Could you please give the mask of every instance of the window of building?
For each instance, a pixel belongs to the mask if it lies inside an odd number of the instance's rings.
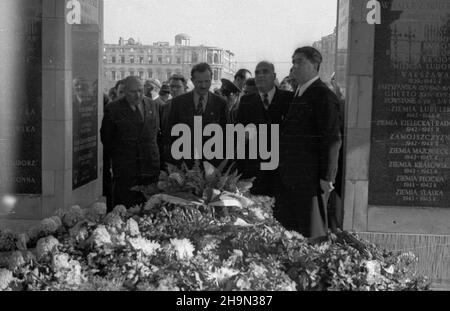
[[[135,71],[130,71],[130,76],[135,76]]]
[[[167,72],[166,79],[169,80],[169,79],[172,75],[172,71],[168,69]]]
[[[104,54],[103,59],[103,63],[105,63],[106,65],[107,61],[107,58]]]
[[[132,65],[135,61],[135,57],[134,56],[130,56],[129,59],[129,60]]]
[[[149,56],[148,59],[148,63],[151,64],[153,63],[153,59],[152,56]]]
[[[153,72],[150,68],[148,71],[148,78],[153,78]]]
[[[158,64],[162,64],[163,60],[162,56],[158,56],[157,58],[157,62]]]
[[[122,55],[120,56],[121,60],[120,62],[124,64],[125,62],[125,57],[126,56]]]
[[[192,52],[192,63],[196,64],[197,62],[198,64],[198,57],[199,59],[198,54],[197,52]]]
[[[219,79],[219,72],[217,68],[213,70],[213,77],[214,81],[218,81]]]
[[[214,63],[217,64],[219,63],[219,56],[216,52],[214,55]]]
[[[134,48],[130,48],[130,52],[134,52]]]
[[[171,64],[172,62],[172,58],[170,57],[166,57],[166,62],[167,64]]]
[[[111,58],[111,62],[114,63],[116,63],[116,56],[112,56]]]
[[[144,56],[139,56],[139,62],[140,64],[144,64],[145,60],[144,61]]]
[[[116,77],[117,79],[116,75],[116,71],[111,71],[111,77],[113,81],[116,81]]]
[[[124,53],[125,51],[122,47],[120,50],[121,53]]]
[[[212,63],[212,54],[209,50],[207,53],[207,63],[210,64]]]
[[[181,57],[176,57],[176,62],[177,64],[181,64]]]
[[[144,71],[139,71],[139,73],[138,74],[140,79],[144,79]]]
[[[126,75],[125,71],[121,71],[121,78],[119,79],[125,79]]]

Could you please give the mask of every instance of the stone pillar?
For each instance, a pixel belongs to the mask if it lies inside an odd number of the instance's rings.
[[[340,33],[348,31],[348,49],[346,71],[346,99],[345,194],[344,229],[359,232],[361,236],[385,248],[404,252],[411,251],[419,257],[418,271],[432,277],[436,283],[447,284],[450,279],[450,258],[449,254],[450,236],[450,128],[450,92],[449,47],[450,37],[450,1],[432,0],[425,3],[409,0],[378,1],[381,5],[381,25],[370,25],[366,19],[370,11],[366,6],[368,1],[350,0],[340,0],[340,14],[343,20],[348,12],[348,22],[338,25],[338,47]]]
[[[78,1],[81,5],[81,25],[70,25],[66,18],[70,10],[66,7],[67,1],[55,0],[3,0],[0,7],[6,18],[2,19],[1,30],[7,33],[6,42],[0,48],[5,49],[1,63],[2,71],[7,70],[12,73],[10,85],[5,85],[5,94],[1,94],[5,101],[5,111],[14,116],[5,130],[0,133],[2,141],[17,146],[8,154],[10,161],[1,164],[1,169],[7,168],[13,177],[2,183],[0,194],[1,198],[8,197],[10,209],[0,214],[0,227],[10,227],[17,230],[22,230],[34,222],[51,215],[58,209],[77,204],[84,207],[97,201],[101,197],[102,179],[102,149],[98,134],[103,113],[103,101],[102,92],[95,91],[92,82],[98,79],[100,85],[103,78],[101,65],[103,37],[102,30],[103,1]],[[73,44],[82,44],[89,39],[80,40],[82,31],[97,39],[89,42],[92,46],[83,50],[95,51],[91,66],[99,68],[85,78],[89,81],[90,103],[75,106],[74,74],[78,76],[85,70],[87,64],[80,62],[80,49]],[[85,176],[83,180],[74,180],[74,171]],[[81,133],[87,133],[91,136],[87,138]],[[74,36],[78,36],[78,41],[74,41]],[[74,141],[78,148],[74,151]],[[30,73],[34,78],[30,80]]]

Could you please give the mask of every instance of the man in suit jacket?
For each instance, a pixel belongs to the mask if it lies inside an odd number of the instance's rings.
[[[158,181],[160,170],[160,164],[157,137],[159,130],[159,112],[154,102],[143,96],[143,83],[138,77],[127,77],[125,81],[125,97],[107,105],[101,129],[101,139],[105,149],[112,159],[113,181],[113,207],[121,204],[128,207],[145,202],[145,199],[141,193],[129,190],[135,185],[148,185]]]
[[[255,76],[255,81],[258,92],[254,94],[243,96],[237,112],[237,122],[244,125],[253,124],[257,127],[262,124],[267,124],[268,128],[268,140],[267,146],[271,147],[271,134],[270,129],[273,124],[280,125],[287,111],[293,96],[292,92],[285,91],[278,89],[275,85],[276,74],[274,64],[264,61],[256,65]],[[261,159],[254,160],[248,159],[239,161],[239,171],[243,174],[243,178],[248,178],[257,177],[251,190],[252,194],[273,196],[279,185],[278,170],[270,171],[264,171],[260,170]]]
[[[194,161],[194,152],[193,147],[194,143],[194,116],[201,116],[202,120],[203,128],[209,124],[215,123],[220,125],[224,131],[228,120],[228,109],[225,100],[209,91],[211,86],[212,76],[212,68],[206,63],[201,63],[194,66],[191,72],[191,78],[194,85],[194,90],[183,95],[173,98],[171,108],[169,115],[169,127],[170,131],[176,124],[184,124],[190,127],[192,147],[190,159],[181,159],[189,166],[193,165]],[[214,165],[218,165],[224,158],[210,161]],[[179,137],[172,137],[172,143]],[[173,160],[174,163],[180,164],[180,161]],[[206,141],[207,139],[202,140]]]
[[[171,150],[171,129],[169,123],[169,117],[171,109],[173,98],[180,96],[186,93],[187,87],[187,82],[183,75],[179,74],[173,74],[169,79],[169,83],[170,91],[172,98],[168,100],[166,104],[159,107],[161,130],[160,154],[161,162],[161,167],[164,171],[165,164],[171,160],[170,154]]]
[[[296,230],[304,235],[313,239],[321,239],[327,235],[327,203],[329,195],[334,189],[334,184],[338,166],[339,149],[341,145],[340,120],[339,102],[335,94],[319,79],[318,74],[322,58],[321,54],[315,49],[311,47],[305,47],[295,50],[293,57],[293,67],[290,75],[298,82],[299,86],[282,127],[280,138],[280,170],[284,191],[278,196],[277,205],[277,212],[282,223],[289,229]]]

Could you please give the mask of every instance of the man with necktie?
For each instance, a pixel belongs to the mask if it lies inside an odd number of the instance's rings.
[[[158,181],[160,170],[160,163],[157,137],[159,130],[159,112],[155,102],[144,96],[144,89],[142,81],[138,77],[130,76],[125,79],[125,97],[106,106],[101,129],[101,139],[105,149],[112,159],[113,182],[113,206],[122,205],[128,207],[145,202],[145,198],[141,193],[129,190],[134,186],[141,185],[149,185]]]
[[[296,50],[292,58],[293,65],[291,75],[298,84],[298,88],[280,131],[280,172],[283,189],[277,196],[277,206],[276,210],[283,225],[289,229],[298,231],[305,236],[319,241],[326,237],[328,228],[327,219],[327,202],[330,194],[334,189],[334,184],[338,166],[339,151],[341,144],[341,123],[339,101],[335,94],[319,79],[319,71],[322,60],[321,53],[311,47],[303,47]]]
[[[201,63],[194,66],[191,71],[191,79],[194,85],[193,91],[187,93],[173,98],[168,122],[170,131],[176,124],[185,124],[190,128],[191,134],[191,142],[194,142],[194,116],[202,116],[202,133],[205,126],[215,123],[220,125],[224,132],[228,121],[228,110],[226,101],[219,96],[210,91],[213,73],[211,67],[206,63]],[[192,147],[191,155],[191,159],[182,159],[189,166],[193,166],[194,150]],[[218,165],[223,159],[209,161],[214,165]],[[176,136],[172,136],[172,142],[179,138]],[[171,160],[175,163],[180,164],[179,161]],[[209,138],[204,137],[203,143]]]
[[[241,97],[241,102],[238,108],[236,123],[245,125],[254,124],[258,129],[260,124],[266,124],[268,129],[267,136],[267,146],[271,146],[271,132],[270,134],[271,125],[280,125],[287,111],[293,95],[293,92],[283,91],[276,87],[275,83],[276,75],[274,65],[268,61],[263,61],[257,64],[255,71],[255,82],[258,93],[248,95]],[[260,170],[260,164],[263,160],[259,158],[257,159],[247,159],[238,161],[239,170],[243,174],[242,178],[248,178],[257,177],[251,190],[252,194],[272,196],[277,191],[279,183],[278,176],[278,170],[270,171],[266,171]]]

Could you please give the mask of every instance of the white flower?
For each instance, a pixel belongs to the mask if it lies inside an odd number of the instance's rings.
[[[19,233],[17,237],[16,245],[19,250],[27,250],[27,245],[29,241],[29,237],[27,233]]]
[[[52,259],[52,267],[54,272],[57,272],[63,269],[70,269],[70,265],[69,262],[70,258],[68,254],[62,253],[60,254],[55,254]]]
[[[24,266],[26,263],[26,261],[24,257],[20,251],[15,251],[7,258],[8,266],[9,269],[13,271],[14,270],[17,268]]]
[[[119,216],[122,217],[126,216],[127,212],[127,208],[123,205],[119,205],[115,207],[111,213]]]
[[[69,229],[69,235],[74,238],[76,242],[81,242],[87,239],[89,234],[88,231],[83,222],[80,222],[73,227],[74,228]]]
[[[73,206],[65,210],[61,210],[57,212],[60,216],[62,220],[62,223],[68,228],[70,228],[76,225],[79,221],[83,220],[84,217],[83,212],[80,206]]]
[[[168,278],[160,280],[158,286],[155,290],[156,291],[180,291],[180,289],[177,285],[176,287],[176,281],[171,277]]]
[[[251,211],[256,218],[260,221],[264,221],[266,218],[263,211],[259,208],[250,208],[249,210]]]
[[[395,268],[394,265],[392,265],[387,268],[383,270],[389,274],[393,274],[395,272]]]
[[[373,284],[377,282],[381,277],[381,263],[376,260],[372,260],[368,261],[363,261],[364,266],[367,270],[367,275],[366,277],[368,284]]]
[[[171,245],[175,251],[178,260],[188,260],[193,257],[193,253],[195,250],[195,248],[191,242],[187,239],[181,239],[183,240],[177,239],[171,239],[170,242]]]
[[[4,269],[0,269],[0,291],[6,290],[9,286],[14,280],[14,278],[12,272],[8,270]]]
[[[52,216],[54,217],[44,219],[40,222],[39,226],[39,230],[43,235],[54,234],[61,227],[62,223],[59,217],[57,216]]]
[[[116,232],[111,232],[115,230],[115,229],[109,231],[111,238],[112,244],[115,246],[125,246],[126,244],[126,236],[124,232],[121,232],[120,234]]]
[[[243,252],[240,250],[237,249],[233,250],[233,255],[237,256],[238,257],[243,257]]]
[[[68,272],[64,275],[64,279],[63,279],[67,284],[72,285],[80,285],[84,280],[85,282],[85,278],[82,273],[82,269],[80,263],[76,260],[72,260],[68,263],[70,263],[70,268]]]
[[[38,240],[36,248],[37,256],[38,260],[42,258],[48,254],[54,251],[57,246],[59,245],[59,241],[55,238],[52,236],[47,236],[49,237],[42,238]]]
[[[240,273],[238,272],[240,271],[226,267],[219,267],[221,268],[215,270],[214,272],[210,271],[208,273],[208,279],[216,282],[217,283],[221,283],[234,276]]]
[[[250,266],[252,272],[255,276],[256,277],[264,277],[268,272],[267,268],[263,266],[255,264],[256,263],[251,263]]]
[[[105,203],[95,203],[89,208],[85,210],[85,217],[89,220],[96,222],[100,221],[106,214],[107,208]]]
[[[285,234],[288,239],[294,239],[303,240],[304,238],[301,234],[295,231],[289,231],[288,230],[284,231]]]
[[[112,244],[111,237],[105,226],[101,225],[99,225],[94,231],[90,239],[90,242],[96,246],[100,246]]]
[[[145,255],[150,256],[154,255],[156,251],[160,249],[161,247],[159,243],[148,240],[144,238],[138,237],[140,238],[132,238],[128,240],[133,248],[136,250],[142,250]]]
[[[136,236],[140,235],[139,225],[138,224],[134,219],[131,218],[127,220],[126,227],[125,229],[128,235],[129,234],[131,236]]]
[[[251,288],[251,284],[249,280],[248,279],[240,278],[239,279],[236,283],[236,285],[241,291],[244,290],[250,290]]]
[[[124,224],[124,223],[121,217],[117,214],[113,212],[106,215],[106,216],[103,220],[103,222],[106,226],[120,230]]]
[[[237,226],[248,227],[252,225],[249,224],[245,221],[240,218],[237,218],[237,219],[233,225]]]
[[[52,265],[54,273],[55,271],[55,276],[62,282],[66,283],[70,285],[80,285],[84,279],[81,270],[81,266],[79,262],[75,260],[69,260],[70,258],[68,254],[57,254],[53,256]]]
[[[144,206],[144,210],[147,211],[151,210],[156,206],[157,206],[162,203],[162,200],[160,196],[158,195],[154,195],[148,200]]]

